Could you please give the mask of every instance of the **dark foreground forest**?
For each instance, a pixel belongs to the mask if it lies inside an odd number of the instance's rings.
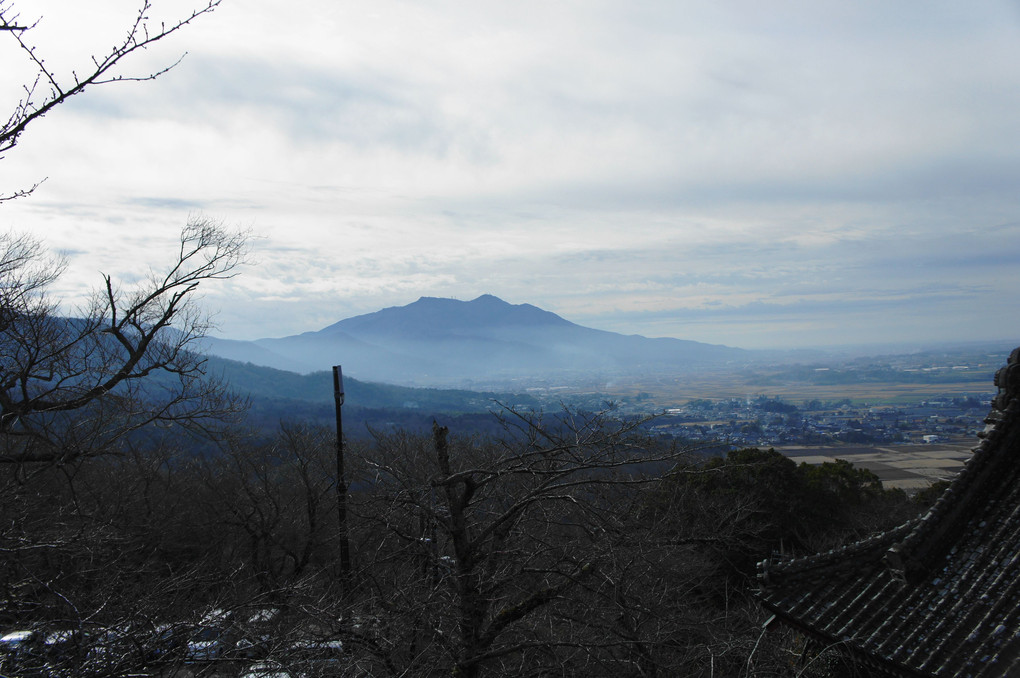
[[[8,463],[1,468],[0,629],[23,639],[3,644],[0,675],[78,676],[574,676],[855,676],[837,657],[774,625],[763,631],[766,616],[754,601],[756,561],[774,551],[810,553],[896,524],[918,512],[919,504],[846,463],[800,466],[772,451],[748,449],[709,459],[644,434],[641,422],[623,422],[606,413],[565,412],[546,417],[506,410],[499,417],[504,436],[462,437],[437,424],[431,436],[391,433],[345,447],[347,494],[337,492],[337,455],[333,430],[285,424],[271,440],[247,437],[239,430],[219,441],[217,452],[199,456],[183,451],[176,433],[129,444],[116,454],[38,466]],[[346,529],[341,529],[338,497],[345,499]]]

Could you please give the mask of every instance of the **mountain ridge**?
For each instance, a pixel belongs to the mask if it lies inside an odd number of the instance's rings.
[[[737,348],[672,338],[648,338],[638,335],[626,335],[581,326],[531,304],[512,304],[487,293],[469,301],[425,296],[405,306],[395,306],[341,320],[321,329],[287,337],[259,339],[249,342],[207,338],[205,346],[210,355],[305,373],[326,369],[335,364],[344,364],[345,372],[364,379],[396,384],[448,386],[495,379],[568,378],[593,373],[629,373],[687,369],[697,366],[744,359],[749,352]]]
[[[371,333],[375,331],[393,332],[392,320],[396,317],[402,326],[419,322],[442,322],[447,329],[473,329],[483,326],[527,326],[550,325],[565,326],[574,324],[553,313],[529,304],[511,304],[490,294],[485,294],[466,302],[454,299],[424,296],[408,305],[388,307],[375,312],[344,319],[324,328],[319,332],[330,333],[338,331]]]

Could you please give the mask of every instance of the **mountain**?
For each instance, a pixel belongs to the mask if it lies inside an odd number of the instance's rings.
[[[302,373],[328,370],[333,364],[343,364],[344,372],[360,379],[410,385],[466,385],[526,378],[571,378],[593,373],[649,373],[666,370],[673,371],[743,359],[749,354],[741,349],[670,338],[651,339],[636,335],[624,335],[584,327],[529,304],[512,305],[490,294],[470,301],[424,297],[408,305],[348,318],[318,331],[293,336],[249,342],[207,339],[206,350],[211,355]]]

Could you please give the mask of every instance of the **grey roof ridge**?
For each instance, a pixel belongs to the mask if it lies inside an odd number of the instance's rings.
[[[765,586],[773,584],[786,576],[800,574],[813,570],[819,570],[818,574],[851,567],[854,562],[861,558],[878,558],[899,540],[915,528],[921,518],[915,518],[892,529],[871,535],[855,542],[820,553],[807,556],[797,556],[779,560],[768,558],[758,563],[758,579]]]

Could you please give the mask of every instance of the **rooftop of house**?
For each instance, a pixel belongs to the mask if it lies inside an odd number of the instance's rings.
[[[980,444],[953,483],[925,515],[890,531],[823,554],[793,559],[771,558],[760,563],[761,603],[782,621],[827,644],[841,649],[869,668],[893,676],[963,676],[984,677],[1020,675],[1020,347],[994,377],[998,389]]]

